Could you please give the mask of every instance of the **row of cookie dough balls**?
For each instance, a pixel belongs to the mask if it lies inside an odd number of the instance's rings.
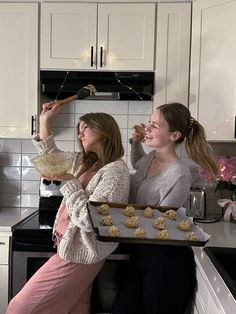
[[[125,225],[130,228],[137,228],[134,232],[134,237],[145,238],[146,236],[146,232],[143,228],[139,227],[139,218],[136,214],[136,210],[134,206],[129,205],[123,211],[124,215],[130,217],[130,218],[125,221]],[[106,226],[111,226],[108,231],[109,236],[120,236],[120,232],[119,228],[113,225],[112,218],[110,214],[110,208],[108,204],[103,204],[98,207],[98,212],[102,215],[106,215],[100,220],[101,225]],[[165,217],[157,217],[154,223],[154,227],[159,230],[158,238],[163,239],[170,239],[165,223]],[[182,221],[178,224],[178,228],[183,231],[189,231],[191,227],[191,223],[187,219]],[[177,214],[175,210],[171,209],[166,211],[163,215],[171,220],[176,220]],[[144,209],[143,213],[145,217],[149,218],[153,217],[153,210],[150,206]],[[199,239],[195,232],[189,232],[186,236],[187,240],[195,241]]]

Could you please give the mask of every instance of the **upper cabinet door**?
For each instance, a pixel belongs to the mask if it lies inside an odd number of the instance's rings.
[[[0,3],[0,40],[1,44],[0,55],[0,112],[0,137],[13,138],[31,138],[31,118],[37,114],[38,87],[38,3]]]
[[[96,39],[97,17],[97,4],[93,3],[41,3],[41,63],[40,65],[41,69],[91,69],[96,68]]]
[[[154,36],[155,14],[155,4],[136,4],[98,4],[98,63],[97,68],[101,70],[154,70]]]
[[[157,29],[156,52],[156,63],[155,80],[156,84],[155,101],[155,106],[170,102],[180,102],[188,107],[189,83],[190,49],[191,23],[191,3],[159,3],[157,6]]]
[[[232,0],[199,0],[193,3],[192,51],[191,62],[190,101],[190,109],[194,117],[198,118],[205,128],[207,133],[207,138],[210,140],[235,141],[236,135],[236,64],[236,43],[235,39],[236,21],[236,1]]]
[[[155,4],[109,4],[83,3],[42,3],[41,32],[41,69],[92,70],[96,69],[101,70],[153,70],[154,48]]]

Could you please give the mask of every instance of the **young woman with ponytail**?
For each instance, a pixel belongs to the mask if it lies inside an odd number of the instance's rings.
[[[134,126],[133,136],[130,140],[131,146],[131,163],[136,171],[131,178],[130,202],[139,204],[158,205],[176,207],[182,207],[187,199],[192,181],[189,168],[177,154],[176,149],[180,143],[184,143],[190,158],[202,168],[210,172],[213,176],[217,177],[218,167],[213,158],[211,149],[206,140],[205,131],[202,125],[192,117],[187,107],[179,103],[169,103],[157,107],[152,114],[146,126],[142,124]],[[112,314],[184,314],[187,307],[194,293],[196,283],[194,255],[191,247],[183,246],[139,244],[126,245],[122,244],[124,250],[131,255],[131,268],[125,273],[113,305]],[[142,143],[154,149],[150,153],[145,154]]]

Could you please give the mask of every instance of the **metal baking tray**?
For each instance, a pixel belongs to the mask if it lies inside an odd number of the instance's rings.
[[[88,212],[92,227],[99,241],[112,242],[140,243],[145,244],[156,244],[184,246],[204,246],[210,238],[210,235],[206,233],[194,223],[192,218],[187,216],[184,208],[177,209],[176,207],[154,206],[133,204],[111,203],[88,201],[87,206]],[[139,216],[139,227],[143,228],[146,232],[146,238],[137,238],[133,235],[135,228],[127,228],[124,223],[129,217],[125,216],[123,212],[128,205],[131,205],[135,207],[137,216]],[[173,221],[165,217],[166,228],[169,234],[169,239],[161,239],[157,237],[158,231],[153,225],[156,218],[163,215],[163,213],[169,209],[173,209],[177,211],[177,218]],[[102,226],[100,222],[103,215],[99,214],[98,207],[102,204],[108,204],[110,208],[110,214],[112,218],[113,225],[117,226],[120,231],[120,236],[110,236],[108,233],[110,226]],[[191,228],[189,232],[194,232],[198,235],[198,240],[191,241],[186,239],[187,231],[178,230],[178,222],[187,219],[191,222]],[[150,207],[155,210],[153,217],[149,218],[144,217],[143,211],[146,207]]]

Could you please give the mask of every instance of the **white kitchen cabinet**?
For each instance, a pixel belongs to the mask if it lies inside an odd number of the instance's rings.
[[[155,17],[155,3],[82,3],[41,3],[41,69],[95,70],[153,70],[154,62],[154,39]]]
[[[9,282],[9,247],[10,237],[8,236],[4,236],[0,235],[0,312],[1,314],[5,313],[7,307],[8,301],[8,296],[9,290],[8,292]]]
[[[15,138],[24,138],[31,137],[32,119],[37,113],[37,101],[38,96],[37,92],[38,80],[38,3],[17,3],[0,3],[0,40],[1,44],[0,55],[0,109],[1,113],[0,118],[0,137]]]
[[[212,289],[208,279],[205,274],[201,272],[199,268],[197,267],[196,271],[197,281],[197,287],[195,295],[195,300],[194,305],[193,314],[226,314],[226,313],[222,307],[213,289]]]
[[[236,43],[235,39],[236,19],[236,1],[232,0],[199,0],[193,3],[192,35],[191,62],[190,97],[189,107],[193,116],[197,118],[204,126],[209,140],[236,141],[236,117]]]
[[[191,3],[158,3],[157,8],[157,26],[156,53],[155,86],[155,106],[170,102],[181,102],[188,107],[189,83],[190,49],[191,12]]]

